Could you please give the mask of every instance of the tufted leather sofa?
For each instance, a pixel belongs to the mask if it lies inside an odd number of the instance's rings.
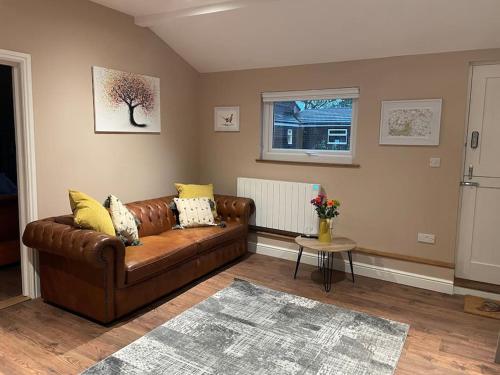
[[[141,222],[139,233],[143,246],[125,247],[118,238],[94,231],[74,228],[72,215],[49,218],[33,222],[27,225],[23,235],[23,243],[38,250],[42,297],[45,301],[65,308],[102,323],[108,323],[177,289],[246,253],[247,246],[248,220],[255,207],[250,199],[216,195],[217,212],[227,224],[226,228],[216,227],[191,228],[182,230],[171,230],[175,223],[175,217],[169,206],[173,196],[131,203],[126,205]]]

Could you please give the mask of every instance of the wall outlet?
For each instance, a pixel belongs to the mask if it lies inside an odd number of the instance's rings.
[[[430,159],[429,166],[432,168],[436,168],[440,167],[441,159],[438,157],[431,157]]]
[[[418,233],[417,237],[417,241],[423,243],[434,244],[435,242],[435,236],[434,234]]]

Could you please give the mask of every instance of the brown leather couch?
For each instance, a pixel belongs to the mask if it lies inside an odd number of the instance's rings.
[[[220,218],[227,223],[227,227],[208,227],[171,230],[177,221],[169,205],[173,197],[167,197],[131,203],[127,206],[141,222],[139,233],[143,246],[125,247],[118,238],[90,230],[76,229],[72,223],[72,215],[45,219],[28,224],[23,235],[23,243],[38,250],[42,298],[46,301],[65,308],[102,323],[108,323],[177,289],[246,253],[247,249],[248,219],[254,208],[253,202],[249,199],[218,195],[216,199],[217,209]]]

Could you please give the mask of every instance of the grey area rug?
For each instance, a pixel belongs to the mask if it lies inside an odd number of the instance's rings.
[[[235,280],[233,284],[169,321],[87,370],[83,374],[196,374],[344,374],[392,374],[400,356],[409,327],[405,324],[376,317],[259,286],[240,280]]]

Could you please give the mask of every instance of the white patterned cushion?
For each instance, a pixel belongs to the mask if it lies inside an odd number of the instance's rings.
[[[117,197],[111,194],[108,198],[110,213],[112,221],[116,231],[117,236],[123,241],[125,245],[130,245],[134,246],[140,244],[137,225],[135,217]]]
[[[215,225],[214,218],[211,209],[209,198],[173,198],[179,213],[179,220],[181,227],[194,227]]]

